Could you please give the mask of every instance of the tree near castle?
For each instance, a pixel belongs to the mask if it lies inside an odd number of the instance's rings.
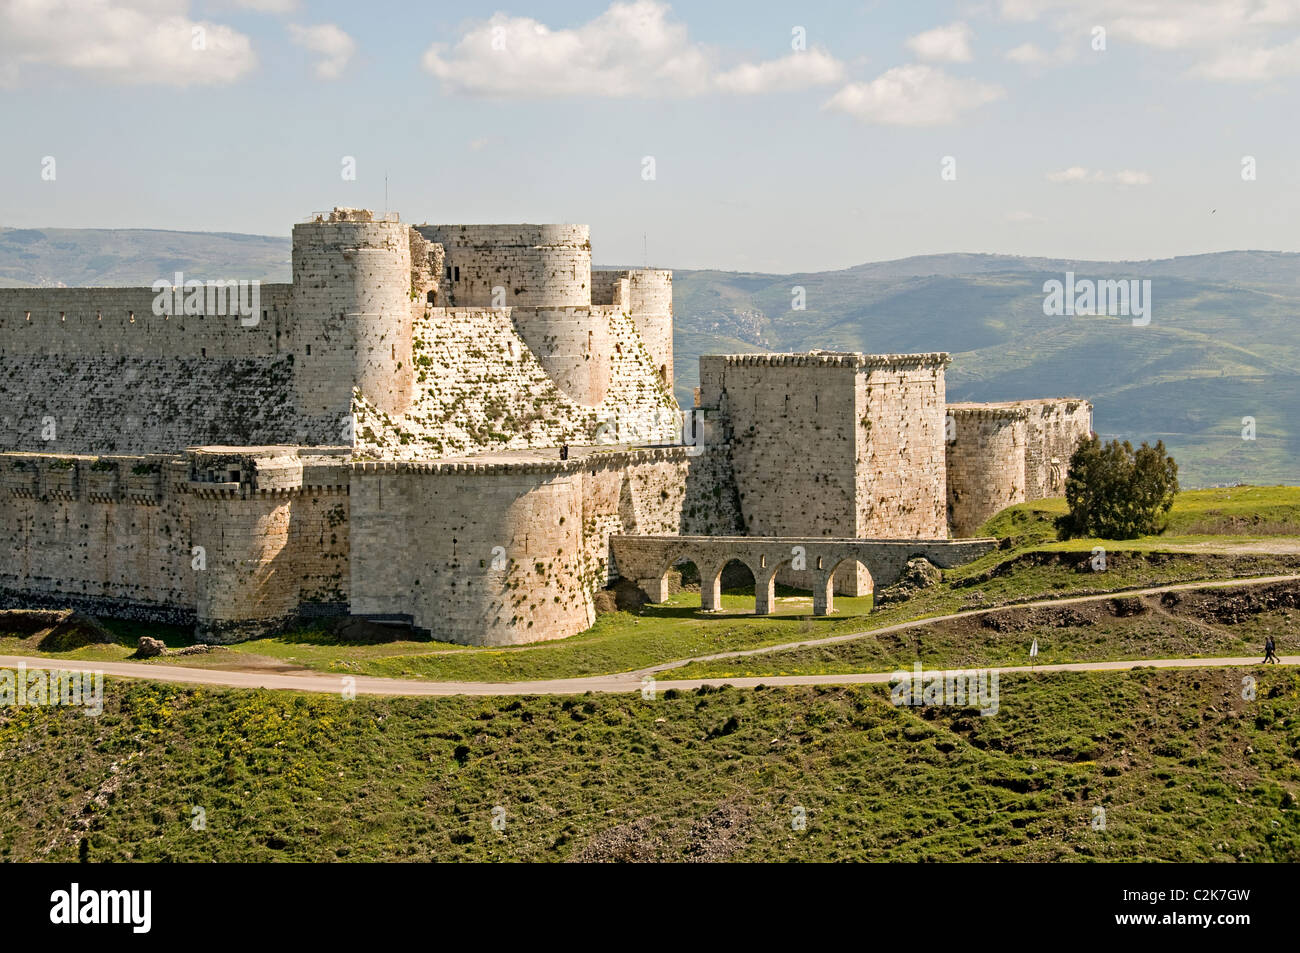
[[[1136,451],[1129,442],[1114,440],[1104,446],[1099,437],[1094,434],[1081,439],[1071,459],[1065,490],[1069,513],[1056,521],[1062,538],[1089,536],[1111,539],[1129,539],[1158,532],[1163,528],[1163,514],[1168,512],[1179,489],[1176,462],[1167,454],[1162,440],[1153,447],[1144,442]]]

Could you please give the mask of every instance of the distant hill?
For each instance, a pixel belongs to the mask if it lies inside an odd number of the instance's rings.
[[[0,286],[146,286],[161,278],[170,278],[179,270],[188,278],[242,278],[273,282],[290,281],[291,246],[288,238],[234,234],[132,229],[0,229]]]
[[[995,400],[1057,395],[1086,396],[1095,402],[1094,426],[1104,435],[1139,441],[1163,439],[1180,464],[1184,485],[1300,482],[1300,287],[1300,254],[1240,251],[1143,262],[1094,262],[966,254],[923,256],[829,272],[779,275],[709,271],[678,272],[674,277],[678,400],[688,406],[699,373],[695,359],[700,353],[823,348],[874,352],[949,351],[954,359],[947,378],[949,400]],[[1151,279],[1152,313],[1149,326],[1136,327],[1124,317],[1045,317],[1043,283],[1068,271],[1083,279]],[[793,287],[804,288],[806,310],[791,311]],[[1255,417],[1256,440],[1242,440],[1243,417]]]
[[[689,407],[702,353],[823,348],[884,352],[944,350],[953,354],[947,389],[951,400],[994,400],[1057,395],[1080,395],[1093,399],[1098,432],[1136,441],[1164,439],[1181,466],[1181,478],[1187,487],[1239,482],[1300,484],[1300,254],[1263,251],[1237,251],[1148,261],[1098,262],[985,254],[930,255],[861,265],[836,271],[782,275],[712,271],[675,272],[677,395]],[[288,238],[150,230],[0,229],[0,286],[145,285],[180,270],[189,278],[253,278],[277,282],[290,280],[290,244]],[[1123,317],[1048,317],[1043,314],[1043,282],[1069,270],[1086,279],[1151,278],[1153,307],[1150,325],[1136,328]],[[1242,441],[1242,417],[1255,417],[1256,440]],[[804,288],[806,309],[792,312],[792,288]]]

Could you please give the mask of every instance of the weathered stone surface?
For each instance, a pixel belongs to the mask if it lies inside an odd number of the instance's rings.
[[[1080,439],[1090,434],[1092,405],[1086,400],[1061,398],[984,404],[960,403],[948,405],[949,429],[946,456],[948,519],[954,536],[970,535],[999,510],[1014,504],[1062,494],[1069,461]]]

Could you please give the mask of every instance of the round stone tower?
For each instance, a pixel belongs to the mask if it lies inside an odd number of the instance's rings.
[[[403,414],[409,406],[412,390],[412,318],[410,241],[408,228],[393,215],[380,219],[368,210],[335,208],[293,228],[293,348],[298,394],[307,412],[349,413],[353,385],[373,405],[388,414]]]
[[[665,386],[671,391],[674,377],[673,338],[672,271],[640,269],[629,271],[629,312],[654,363],[654,367]]]
[[[417,229],[427,241],[443,244],[445,252],[443,282],[449,307],[482,307],[555,308],[587,306],[591,303],[591,254],[589,226],[569,224],[514,224],[506,225],[423,225]]]

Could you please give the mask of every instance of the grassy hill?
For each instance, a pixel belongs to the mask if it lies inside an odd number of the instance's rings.
[[[761,860],[1295,861],[1300,858],[1298,724],[1300,677],[1293,669],[1254,670],[1258,700],[1241,699],[1242,669],[1003,676],[997,716],[982,718],[974,708],[907,708],[890,705],[888,686],[667,692],[649,702],[638,695],[532,698],[369,699],[107,682],[105,713],[94,719],[68,708],[13,708],[0,715],[0,861],[94,861]],[[1105,830],[1093,828],[1100,808],[1105,811]]]
[[[684,407],[691,404],[700,354],[764,350],[848,349],[872,352],[949,351],[954,359],[947,378],[951,400],[997,400],[1056,395],[1089,397],[1096,404],[1095,425],[1101,434],[1139,441],[1163,438],[1180,464],[1184,486],[1300,482],[1300,425],[1292,411],[1300,402],[1300,254],[1264,251],[1238,251],[1141,262],[1095,262],[980,254],[928,255],[834,271],[786,275],[680,270],[675,277],[677,397]],[[148,230],[0,229],[0,285],[147,285],[178,270],[193,278],[217,277],[288,281],[291,249],[286,238]],[[1153,304],[1150,325],[1135,328],[1127,318],[1044,316],[1042,284],[1067,272],[1090,279],[1151,279]],[[791,311],[792,287],[805,288],[806,310]],[[1243,417],[1256,418],[1256,440],[1241,440]]]

